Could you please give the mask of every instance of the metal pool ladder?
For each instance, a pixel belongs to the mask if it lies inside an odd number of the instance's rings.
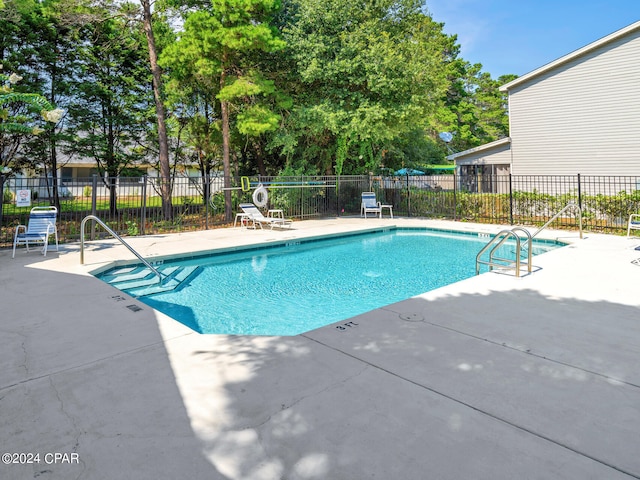
[[[88,215],[81,222],[81,233],[80,237],[81,241],[80,259],[80,263],[84,265],[84,247],[85,225],[88,220],[93,220],[103,227],[104,229],[121,243],[143,263],[152,272],[158,277],[161,286],[164,278],[163,275],[146,260],[123,239],[100,219],[93,215]]]
[[[520,231],[525,233],[527,238],[527,272],[531,274],[532,268],[532,240],[543,230],[559,217],[561,214],[570,209],[578,209],[580,238],[583,239],[582,216],[582,208],[573,202],[570,202],[541,227],[532,235],[529,231],[521,227],[516,227],[510,230],[502,230],[486,244],[476,256],[476,275],[480,274],[480,265],[488,265],[491,271],[495,267],[510,269],[515,270],[516,277],[520,277],[521,261],[520,255],[521,249],[521,238],[516,232]],[[516,240],[515,259],[508,259],[495,256],[496,250],[504,244],[511,236]],[[492,246],[490,251],[488,260],[481,259],[481,256]]]
[[[521,238],[516,232],[524,232],[526,236],[527,246],[527,260],[526,265],[528,273],[531,273],[532,263],[532,235],[525,229],[521,227],[516,227],[510,230],[502,230],[485,245],[476,256],[476,275],[480,274],[480,265],[488,265],[491,271],[495,267],[510,269],[514,269],[516,277],[520,277],[521,263]],[[496,251],[510,238],[514,238],[516,243],[515,254],[515,259],[509,259],[496,256]],[[489,252],[489,256],[488,260],[484,260],[480,257],[491,247],[493,247]]]

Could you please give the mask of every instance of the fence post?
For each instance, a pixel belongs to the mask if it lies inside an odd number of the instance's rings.
[[[411,217],[411,209],[410,194],[409,177],[408,172],[406,176],[407,196],[407,213],[408,217]]]
[[[94,173],[92,176],[92,196],[91,203],[92,201],[91,210],[93,216],[97,216],[97,174]],[[90,239],[95,241],[95,230],[96,222],[92,220],[91,225],[91,230]]]
[[[580,209],[582,209],[582,205],[581,186],[581,174],[579,173],[577,174],[578,188],[578,205]]]
[[[1,230],[3,220],[4,198],[4,186],[6,178],[4,174],[0,174],[0,232]]]
[[[335,184],[336,206],[336,216],[340,218],[340,176],[339,174],[334,178],[336,179]]]
[[[300,204],[301,212],[301,219],[304,219],[304,215],[305,197],[305,189],[301,187],[300,192],[301,190],[300,198],[301,206]],[[304,175],[301,175],[298,181],[302,184],[304,183]]]
[[[454,221],[457,221],[457,187],[458,181],[457,174],[456,170],[454,170],[453,177],[453,199],[454,213],[453,215]]]
[[[141,179],[142,186],[141,190],[142,198],[140,228],[140,234],[145,236],[146,212],[147,186],[147,176],[148,175],[144,174]]]
[[[512,175],[513,174],[509,173],[509,217],[510,225],[514,225],[513,216],[513,200],[512,179]]]
[[[205,170],[203,179],[204,183],[204,196],[205,218],[205,229],[208,230],[209,228],[209,215],[210,193],[210,184],[209,173]]]

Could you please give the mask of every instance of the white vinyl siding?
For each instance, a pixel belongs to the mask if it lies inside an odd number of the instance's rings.
[[[460,175],[460,188],[466,192],[487,193],[508,193],[508,177],[510,170],[511,159],[509,138],[505,138],[488,144],[453,155]]]
[[[506,148],[490,150],[480,152],[476,152],[460,158],[456,160],[456,165],[474,165],[505,164],[511,164],[511,155],[508,144]]]
[[[456,154],[448,158],[454,158],[457,166],[468,165],[511,164],[511,154],[508,139],[503,139]]]
[[[573,175],[579,173],[586,175],[640,175],[640,30],[636,29],[625,36],[601,46],[509,89],[510,131],[513,161],[511,172],[515,175]]]

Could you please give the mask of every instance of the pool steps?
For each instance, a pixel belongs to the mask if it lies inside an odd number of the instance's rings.
[[[174,290],[184,283],[187,280],[201,267],[197,266],[161,266],[156,269],[163,275],[163,282],[160,284],[156,275],[148,267],[140,266],[133,266],[118,268],[101,277],[102,280],[119,289],[135,297],[144,296]]]

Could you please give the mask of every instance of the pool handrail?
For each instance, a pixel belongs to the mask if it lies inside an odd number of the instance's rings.
[[[579,225],[580,239],[584,238],[583,237],[582,214],[582,208],[577,204],[575,202],[571,201],[563,208],[558,212],[532,235],[532,238],[534,238],[543,230],[554,221],[563,213],[569,209],[574,208],[578,210],[579,218]]]
[[[527,238],[527,268],[529,274],[532,270],[532,256],[533,244],[532,246],[533,239],[533,235],[526,229],[522,227],[516,226],[511,231],[515,233],[519,231],[524,232]],[[519,255],[519,250],[518,253]]]
[[[485,245],[476,256],[476,275],[480,274],[480,265],[488,265],[491,271],[495,267],[514,269],[516,277],[520,277],[521,261],[520,257],[521,245],[521,237],[515,232],[520,231],[525,232],[527,237],[528,251],[527,271],[531,274],[532,268],[532,235],[525,229],[521,227],[516,227],[510,230],[502,230]],[[510,262],[513,260],[494,256],[494,252],[504,244],[510,237],[514,238],[516,243],[515,254],[515,266],[498,262]],[[492,246],[494,247],[489,251],[489,260],[484,260],[480,257]]]
[[[104,229],[121,243],[143,263],[148,268],[159,278],[160,286],[164,279],[161,273],[155,268],[136,251],[121,237],[109,227],[99,218],[93,215],[88,215],[82,220],[81,224],[80,241],[81,239],[80,263],[84,265],[84,249],[85,225],[88,220],[92,220],[101,225]]]
[[[512,260],[492,256],[494,252],[512,235],[516,240],[516,251],[515,268],[516,276],[519,276],[520,270],[520,236],[514,232],[520,231],[525,233],[527,237],[528,249],[528,257],[527,261],[528,273],[532,272],[532,240],[543,230],[559,217],[563,213],[568,210],[573,208],[578,210],[580,238],[583,239],[582,212],[581,207],[574,202],[572,200],[534,233],[532,234],[523,227],[515,227],[510,230],[502,230],[486,244],[476,256],[476,275],[480,274],[480,264],[488,265],[491,271],[492,267],[513,268],[515,267],[494,262],[494,260],[505,262],[509,262]],[[492,244],[497,243],[491,250],[489,254],[489,260],[482,260],[481,257]]]

